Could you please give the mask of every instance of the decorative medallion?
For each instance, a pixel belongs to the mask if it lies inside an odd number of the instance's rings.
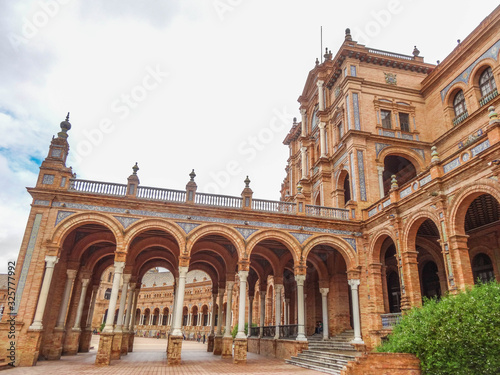
[[[386,84],[397,85],[397,75],[393,73],[384,73],[385,77]]]

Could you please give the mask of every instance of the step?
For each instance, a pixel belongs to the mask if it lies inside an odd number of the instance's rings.
[[[325,356],[314,355],[306,353],[299,353],[297,357],[294,357],[294,359],[315,360],[320,361],[324,363],[326,363],[344,366],[348,363],[348,360]]]
[[[351,351],[355,351],[355,349],[353,346],[349,345],[309,345],[309,347],[308,348],[312,350],[330,350],[330,351],[334,350]]]
[[[349,361],[353,360],[358,356],[362,354],[359,352],[353,352],[353,354],[349,354],[339,353],[335,351],[322,351],[314,350],[309,349],[302,352],[320,356],[323,355],[331,356],[335,356],[338,358]]]
[[[295,361],[296,362],[308,364],[332,370],[338,370],[338,371],[342,370],[345,365],[346,364],[331,363],[327,363],[322,361],[318,359],[309,359],[293,357],[291,359]]]
[[[290,364],[305,368],[322,372],[335,375],[340,375],[340,371],[322,367],[306,363],[303,363],[295,361],[290,359],[291,360],[287,360],[284,362]]]

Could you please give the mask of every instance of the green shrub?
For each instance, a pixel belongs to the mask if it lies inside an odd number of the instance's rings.
[[[233,338],[233,340],[236,336],[238,332],[238,324],[236,324],[233,328],[231,334]],[[248,334],[248,323],[245,323],[245,327],[244,332],[247,337]]]
[[[394,352],[413,353],[420,359],[423,374],[442,375],[448,374],[459,375],[489,375],[500,374],[500,283],[493,282],[486,284],[480,284],[465,292],[444,297],[439,301],[435,299],[425,301],[423,307],[411,309],[394,329],[388,340],[376,349],[379,352]]]
[[[99,328],[99,330],[101,333],[104,328],[106,324],[105,322],[101,324]]]

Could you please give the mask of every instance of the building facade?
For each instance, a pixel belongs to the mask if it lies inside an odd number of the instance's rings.
[[[246,361],[246,351],[272,344],[278,353],[295,353],[307,347],[308,337],[314,333],[317,322],[322,322],[324,338],[353,329],[353,343],[361,350],[373,348],[388,334],[401,312],[422,304],[422,299],[460,291],[480,280],[500,280],[500,123],[497,85],[500,81],[500,8],[496,9],[438,65],[426,64],[415,46],[412,56],[372,49],[353,41],[349,31],[335,56],[329,50],[309,73],[300,100],[301,122],[294,121],[284,143],[291,149],[279,202],[253,198],[248,177],[240,197],[198,193],[193,170],[184,191],[140,186],[137,164],[125,184],[79,180],[67,166],[69,120],[63,121],[57,137],[53,139],[35,187],[28,189],[34,201],[17,263],[16,364],[33,366],[39,357],[51,359],[88,350],[91,330],[103,321],[93,311],[107,311],[95,362],[104,365],[133,349],[134,332],[159,331],[168,336],[167,363],[179,363],[184,329],[202,325],[209,338],[208,350],[224,357],[233,357],[236,363]],[[171,271],[161,293],[155,291],[150,270],[160,266]],[[187,271],[204,272],[205,281],[186,284]],[[96,304],[100,283],[110,290],[104,303]],[[3,335],[9,329],[5,313],[0,328]],[[230,331],[239,324],[234,341]],[[249,338],[244,332],[245,323],[250,327]]]

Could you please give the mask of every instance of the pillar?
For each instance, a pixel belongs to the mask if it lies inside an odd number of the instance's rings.
[[[85,299],[85,297],[90,279],[82,279],[82,285],[80,297],[77,309],[77,312],[74,325],[72,330],[76,330],[80,331],[81,330],[80,326],[83,310]]]
[[[80,342],[78,350],[80,352],[89,352],[92,336],[92,326],[93,314],[98,292],[99,285],[92,285],[92,294],[89,305],[86,319],[85,328],[80,336]]]
[[[245,313],[246,305],[245,307],[246,297],[246,289],[247,279],[249,271],[239,271],[238,274],[240,282],[239,291],[239,303],[238,326],[238,332],[236,338],[245,340],[246,336],[244,332],[245,324]]]
[[[252,324],[253,306],[254,297],[253,295],[249,295],[248,300],[249,300],[248,315],[248,337],[252,336],[251,335],[251,329],[253,322]]]
[[[232,346],[231,323],[232,297],[232,293],[234,284],[234,281],[226,281],[226,295],[227,293],[226,301],[226,325],[225,332],[223,337],[222,346],[222,358],[228,358],[232,357]]]
[[[82,285],[81,289],[79,301],[77,306],[77,310],[74,324],[72,328],[70,333],[67,334],[64,345],[63,350],[64,354],[69,355],[76,355],[79,349],[79,345],[81,332],[81,321],[88,285],[90,280],[89,278],[85,278],[80,281]]]
[[[67,273],[67,277],[59,312],[57,321],[55,329],[64,329],[64,325],[66,318],[68,308],[72,289],[75,278],[78,271],[69,269],[65,272]]]
[[[170,324],[171,325],[170,334],[172,334],[174,329],[175,315],[177,310],[176,305],[177,307],[177,299],[179,287],[179,280],[180,279],[176,278],[175,282],[173,300],[173,305],[171,314],[172,316]]]
[[[297,312],[298,330],[298,334],[296,340],[301,341],[307,341],[305,333],[305,312],[304,289],[304,284],[306,275],[295,275],[295,278],[297,286]]]
[[[351,287],[352,301],[353,324],[354,334],[354,338],[350,343],[359,344],[364,344],[364,343],[361,337],[360,321],[359,298],[358,292],[358,288],[360,284],[360,279],[351,279],[347,281]]]
[[[330,288],[320,288],[320,292],[322,296],[322,310],[323,330],[323,340],[327,340],[329,336],[328,312],[327,299],[329,289]]]
[[[180,364],[181,359],[181,355],[182,341],[183,337],[181,327],[182,329],[182,310],[184,301],[186,277],[188,270],[188,266],[179,266],[179,275],[178,288],[176,298],[174,328],[171,335],[169,339],[167,351],[168,364]]]
[[[43,281],[39,296],[36,310],[33,322],[29,328],[29,330],[42,330],[43,328],[42,321],[46,305],[48,295],[55,265],[59,259],[57,256],[45,256],[45,268]]]
[[[214,350],[214,346],[215,326],[215,310],[217,299],[217,293],[213,293],[212,296],[212,311],[210,314],[210,332],[207,339],[207,352],[213,352]]]
[[[275,284],[275,327],[276,325],[275,332],[275,339],[279,339],[280,335],[279,329],[281,322],[281,293],[283,288],[283,284]]]
[[[324,98],[324,91],[323,89],[324,81],[320,80],[319,79],[316,83],[316,84],[318,88],[318,110],[320,111],[324,111],[325,107]]]
[[[384,167],[382,166],[377,166],[378,175],[378,179],[379,189],[380,199],[384,198],[384,190],[383,177]]]
[[[405,281],[405,293],[409,303],[411,307],[418,307],[422,305],[422,301],[421,290],[417,258],[418,254],[416,251],[407,251],[409,250],[403,252],[401,256],[404,275]],[[402,307],[405,305],[402,300]],[[402,298],[403,301],[403,295]]]
[[[302,174],[301,179],[307,179],[307,147],[301,147],[301,164]]]
[[[261,290],[260,293],[260,299],[261,297],[260,306],[260,328],[259,337],[262,338],[263,336],[263,328],[265,324],[265,318],[266,298],[266,292],[265,290]]]
[[[304,137],[306,136],[307,132],[307,125],[306,114],[306,110],[307,109],[303,108],[301,110],[300,108],[301,118],[301,136]]]
[[[285,301],[284,307],[285,305],[284,318],[284,324],[286,325],[290,325],[289,319],[290,317],[290,300],[289,298],[285,298],[284,303]]]
[[[326,125],[324,122],[320,122],[319,124],[320,134],[320,157],[327,157],[326,142]]]
[[[216,334],[214,338],[214,347],[213,354],[216,355],[221,355],[222,353],[222,316],[223,302],[224,290],[219,287],[218,294],[219,299],[218,308],[218,313],[217,322],[218,320],[217,330]]]
[[[136,313],[138,300],[138,296],[140,292],[140,288],[136,288],[133,294],[133,300],[131,312],[131,318],[129,328],[128,348],[128,352],[132,352],[133,350],[133,346],[135,335]]]
[[[116,327],[115,326],[114,332],[122,332],[123,330],[123,316],[125,308],[127,297],[128,286],[131,275],[129,274],[124,274],[123,277],[122,292],[121,292],[119,308]]]

